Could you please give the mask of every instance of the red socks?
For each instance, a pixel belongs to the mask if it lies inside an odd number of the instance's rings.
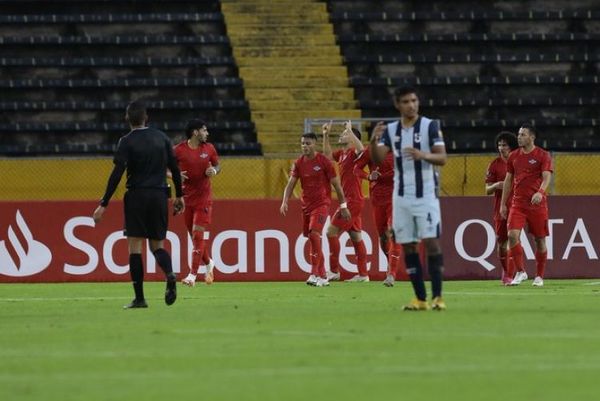
[[[308,236],[310,243],[310,250],[311,274],[317,276],[324,278],[326,277],[326,274],[324,264],[324,259],[321,246],[321,238],[320,234],[314,231],[311,231]]]
[[[501,254],[499,257],[499,258],[503,272],[506,274],[508,271],[508,265],[507,260],[508,262],[508,258],[507,254]]]
[[[546,265],[547,257],[547,252],[542,252],[536,251],[535,255],[536,263],[536,267],[537,271],[536,276],[543,278]]]
[[[192,274],[197,274],[198,270],[203,258],[203,254],[205,253],[204,232],[200,231],[194,230],[192,234],[193,251],[192,252],[192,265],[190,270]]]
[[[390,245],[388,261],[388,270],[387,274],[391,274],[396,279],[407,279],[408,277],[404,261],[404,255],[403,248],[402,244],[398,244],[394,242],[390,242]]]
[[[512,277],[514,277],[514,269],[519,270],[517,271],[522,271],[524,266],[524,252],[522,247],[520,243],[517,243],[516,245],[508,250],[508,259],[512,259],[513,263],[508,263],[508,267],[512,270],[507,273]]]
[[[328,236],[327,238],[329,246],[329,254],[330,268],[331,272],[335,273],[339,273],[339,263],[340,245],[338,236],[331,236],[333,237]]]
[[[366,248],[363,240],[356,242],[352,241],[357,259],[357,264],[358,274],[363,277],[368,275],[366,263]]]

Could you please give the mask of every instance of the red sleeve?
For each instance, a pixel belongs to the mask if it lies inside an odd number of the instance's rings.
[[[299,168],[298,164],[299,162],[297,159],[292,166],[290,173],[291,176],[294,177],[299,178],[300,176]]]
[[[487,170],[486,175],[485,183],[494,183],[498,181],[496,177],[496,172],[495,163],[493,160],[489,165]]]
[[[544,151],[544,157],[542,161],[542,172],[544,171],[548,171],[553,172],[552,160],[549,153],[550,152]]]
[[[357,159],[355,164],[355,168],[360,169],[362,170],[370,161],[370,152],[368,148],[367,148],[359,155]]]
[[[362,179],[367,179],[368,177],[368,173],[364,171],[364,166],[361,167],[360,165],[356,164],[353,169],[353,171],[354,175],[355,175]]]
[[[339,162],[340,158],[343,153],[344,152],[340,149],[333,151],[332,155],[333,159],[337,162]]]

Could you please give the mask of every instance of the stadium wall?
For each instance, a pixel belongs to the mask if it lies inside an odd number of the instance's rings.
[[[112,167],[111,158],[64,159],[20,158],[18,159],[0,159],[0,174],[2,185],[0,193],[0,201],[27,200],[97,200],[102,196]],[[279,199],[287,182],[289,169],[293,163],[293,159],[255,158],[244,158],[222,157],[221,162],[223,172],[213,180],[214,199]],[[555,172],[549,193],[556,195],[600,195],[600,154],[585,154],[553,153]],[[490,154],[484,155],[450,155],[447,165],[442,169],[441,180],[441,196],[476,196],[484,194],[484,184],[485,172],[489,163],[495,156]],[[124,192],[124,180],[123,180],[113,199],[122,199]],[[363,193],[367,193],[366,181]]]
[[[0,203],[0,282],[129,281],[127,247],[122,231],[122,201],[112,201],[103,221],[95,228],[91,215],[97,203],[93,201],[13,201]],[[287,217],[279,216],[279,200],[222,200],[214,204],[213,223],[207,235],[215,263],[217,281],[281,281],[304,280],[310,270],[307,257],[306,240],[301,234],[301,214],[299,201],[292,201]],[[495,241],[492,220],[491,199],[484,197],[446,197],[441,199],[443,220],[442,243],[445,261],[445,276],[449,279],[499,279],[500,273],[494,252]],[[550,214],[550,235],[548,239],[548,255],[547,278],[600,278],[598,255],[600,248],[600,226],[597,222],[598,196],[556,196],[549,198]],[[191,245],[181,217],[173,217],[170,223],[166,247],[172,252],[175,272],[186,271],[191,254]],[[369,258],[370,274],[373,280],[383,279],[387,266],[378,245],[368,201],[364,216],[364,237]],[[346,277],[355,273],[353,249],[344,233],[340,262]],[[154,258],[145,250],[145,266],[148,280],[163,280],[162,273],[157,273]],[[531,274],[534,268],[533,242],[524,236],[522,240],[526,257],[526,266]],[[327,240],[323,242],[324,254],[328,254]]]

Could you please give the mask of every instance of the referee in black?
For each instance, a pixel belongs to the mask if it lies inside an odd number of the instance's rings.
[[[148,239],[153,254],[166,277],[165,304],[172,305],[176,299],[176,276],[172,269],[171,257],[163,247],[163,242],[166,236],[168,221],[168,187],[166,181],[167,168],[171,171],[176,193],[176,198],[173,203],[175,214],[183,213],[184,207],[180,171],[173,153],[171,141],[164,132],[145,126],[148,118],[145,105],[140,101],[133,101],[127,106],[126,117],[132,131],[120,139],[114,159],[114,167],[109,179],[105,193],[93,215],[93,219],[97,223],[101,220],[106,208],[120,181],[123,174],[127,169],[127,190],[124,197],[125,235],[128,241],[130,273],[135,293],[135,299],[123,308],[147,308],[143,288],[144,267],[141,254],[144,239]]]

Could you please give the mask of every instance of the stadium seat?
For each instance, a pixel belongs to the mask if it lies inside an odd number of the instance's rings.
[[[243,82],[239,77],[219,0],[163,2],[154,1],[136,2],[121,0],[59,0],[51,2],[36,0],[17,1],[1,0],[0,29],[0,88],[4,92],[0,109],[6,117],[0,121],[0,142],[3,154],[90,153],[112,152],[119,137],[128,131],[122,121],[125,107],[132,99],[144,99],[150,110],[150,122],[174,138],[182,136],[185,122],[192,117],[206,120],[217,148],[228,154],[257,154],[263,150],[257,142],[255,125],[251,122],[249,105],[244,96]]]
[[[363,0],[329,0],[330,19],[334,24],[344,60],[348,67],[351,82],[364,117],[385,118],[398,116],[391,101],[392,89],[405,85],[415,85],[421,97],[422,114],[441,118],[450,150],[462,151],[488,150],[497,132],[503,129],[515,131],[525,121],[543,128],[544,144],[563,150],[570,146],[582,151],[586,146],[597,147],[600,130],[596,122],[598,99],[597,85],[600,78],[600,54],[596,50],[600,37],[600,10],[563,0],[557,0],[542,9],[514,0],[495,2],[493,6],[475,1],[450,2],[371,2]]]
[[[50,14],[16,15],[0,15],[0,24],[25,24],[29,25],[38,24],[93,23],[101,24],[110,23],[139,23],[190,22],[203,23],[215,21],[222,21],[224,16],[220,13],[117,13],[107,13],[105,14]]]
[[[217,56],[213,57],[111,57],[0,57],[0,65],[4,67],[145,67],[202,66],[235,66],[235,60],[230,56]]]
[[[333,11],[331,14],[331,20],[336,22],[343,21],[503,21],[507,20],[512,21],[546,21],[579,19],[584,20],[595,20],[600,19],[600,10],[585,9],[583,10],[547,11],[540,11],[518,12],[487,10],[483,11],[467,10],[463,11],[409,12],[363,11]],[[373,8],[373,3],[368,5]]]

